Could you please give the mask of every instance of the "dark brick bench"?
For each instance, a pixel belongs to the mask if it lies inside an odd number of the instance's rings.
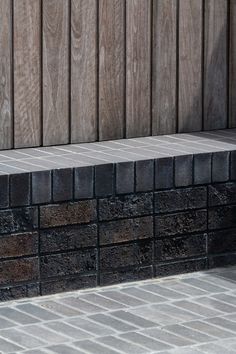
[[[225,130],[208,133],[184,134],[147,138],[142,138],[100,143],[6,151],[0,153],[0,300],[59,292],[82,288],[193,271],[224,265],[236,264],[236,130]]]

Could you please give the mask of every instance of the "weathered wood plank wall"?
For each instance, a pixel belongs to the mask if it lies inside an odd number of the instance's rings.
[[[0,149],[85,142],[100,140],[216,129],[236,126],[236,0],[0,0]]]

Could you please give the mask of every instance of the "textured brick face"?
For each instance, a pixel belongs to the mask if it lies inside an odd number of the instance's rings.
[[[153,237],[153,218],[149,216],[147,217],[138,218],[123,220],[108,222],[106,222],[100,225],[99,235],[100,235],[99,241],[101,245],[111,244],[125,242],[142,239],[151,238]]]
[[[71,203],[58,204],[54,205],[55,204],[40,207],[40,225],[42,228],[46,228],[58,226],[78,224],[93,222],[96,218],[96,204],[95,200],[89,200],[87,201],[83,201]]]
[[[0,239],[0,258],[17,257],[36,254],[38,251],[38,232],[31,232],[27,233],[23,233],[10,235],[1,236]]]
[[[95,247],[97,242],[97,227],[96,223],[91,225],[80,225],[61,227],[54,229],[42,230],[40,234],[40,242],[41,252],[45,253],[49,253],[53,252],[74,250],[86,247]]]
[[[156,237],[162,237],[175,235],[186,234],[193,232],[199,232],[207,230],[207,210],[198,210],[196,211],[191,211],[172,214],[168,215],[158,216],[155,219],[155,223]]]
[[[213,229],[211,230],[218,229],[236,227],[236,205],[232,205],[234,206],[228,206],[216,207],[209,210],[209,229]]]
[[[206,208],[207,204],[207,187],[197,187],[195,188],[191,188],[177,189],[168,191],[164,191],[155,193],[155,213],[165,213],[184,210],[202,208]]]
[[[152,213],[153,207],[152,203],[153,203],[153,193],[141,193],[143,194],[121,196],[119,197],[104,199],[99,200],[99,217],[101,221],[105,220],[109,220],[129,217],[147,215]]]
[[[110,247],[102,248],[100,251],[100,263],[101,271],[105,270],[109,270],[123,267],[138,266],[140,267],[148,265],[152,263],[152,241],[144,241],[146,242],[141,242],[128,245],[122,245]]]
[[[38,209],[35,207],[28,207],[26,208],[21,208],[4,210],[0,211],[0,234],[4,234],[23,231],[29,231],[38,227]]]
[[[156,251],[156,261],[161,261],[172,260],[180,258],[189,258],[201,255],[206,255],[206,248],[207,234],[201,234],[199,235],[194,235],[186,237],[180,237],[166,238],[157,240],[155,245]]]
[[[148,278],[153,276],[166,275],[205,269],[209,267],[236,263],[236,181],[225,181],[224,176],[229,175],[228,154],[214,154],[214,171],[212,171],[212,154],[197,154],[152,160],[151,156],[144,161],[130,161],[121,163],[63,169],[55,171],[42,171],[9,178],[12,188],[8,189],[8,178],[0,177],[0,299],[8,299],[32,295],[45,294]],[[218,183],[212,183],[211,176],[213,172]],[[32,196],[30,192],[30,179],[32,183]],[[10,210],[9,200],[14,205]],[[32,206],[24,206],[32,201]]]
[[[61,277],[67,275],[71,275],[89,272],[93,271],[94,273],[96,270],[96,252],[93,248],[92,250],[83,250],[72,253],[61,254],[55,255],[42,256],[40,262],[41,275],[44,280],[51,277]]]
[[[230,204],[236,203],[236,182],[231,182],[233,183],[227,183],[211,185],[208,187],[209,193],[209,206],[214,206]]]
[[[5,285],[14,283],[15,282],[38,281],[39,277],[38,260],[35,256],[35,258],[20,259],[5,261],[0,262],[0,285],[3,284]]]

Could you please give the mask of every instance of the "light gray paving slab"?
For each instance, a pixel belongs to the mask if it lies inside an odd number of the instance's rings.
[[[122,332],[126,332],[134,330],[138,328],[135,324],[131,325],[119,320],[114,318],[109,315],[103,314],[95,314],[97,315],[93,315],[89,316],[89,319],[109,327],[117,331]]]
[[[124,288],[120,291],[122,292],[135,297],[149,303],[158,303],[165,302],[166,300],[166,298],[162,296],[157,295],[139,288],[139,287],[130,286],[126,288]]]
[[[0,337],[2,337],[24,348],[29,348],[27,349],[36,348],[42,346],[43,346],[47,343],[40,339],[36,338],[19,330],[20,329],[9,329],[0,331]]]
[[[68,319],[67,321],[68,323],[92,334],[95,336],[104,336],[114,334],[116,333],[116,331],[110,327],[105,326],[101,324],[91,321],[85,318],[81,318],[77,317],[79,318]]]
[[[150,328],[152,329],[147,329],[141,332],[142,333],[145,335],[150,336],[157,339],[172,345],[174,346],[181,347],[186,346],[190,346],[195,343],[194,342],[186,338],[181,337],[169,332],[168,332],[161,328]]]
[[[222,338],[227,338],[234,337],[235,335],[233,332],[229,331],[225,330],[227,329],[220,328],[212,324],[204,322],[205,321],[193,321],[189,322],[185,322],[182,324],[186,327],[188,327],[207,334],[216,337],[217,339]]]
[[[178,299],[185,298],[186,296],[186,295],[172,290],[159,285],[160,284],[148,284],[141,287],[143,289],[154,293],[164,297],[167,299]]]
[[[173,346],[164,343],[148,336],[146,336],[140,333],[133,332],[129,332],[129,333],[122,334],[120,337],[128,340],[132,342],[140,345],[148,349],[153,351],[157,350],[161,351],[162,350],[171,349],[172,347]]]
[[[57,353],[70,354],[79,353],[113,354],[117,353],[132,354],[155,354],[183,354],[216,353],[228,354],[235,353],[236,343],[236,292],[235,288],[236,280],[236,267],[230,267],[163,278],[110,286],[105,288],[90,289],[61,294],[49,295],[42,298],[24,299],[0,303],[0,354],[15,353],[43,354]]]
[[[74,344],[79,348],[82,350],[84,350],[89,353],[94,354],[116,354],[119,352],[111,348],[109,348],[105,346],[89,340],[84,340],[86,341],[79,341],[75,343]]]
[[[78,310],[83,311],[86,313],[93,313],[104,312],[105,310],[105,309],[89,302],[85,301],[82,300],[82,296],[81,298],[75,297],[66,297],[64,298],[60,298],[60,302],[65,304]]]
[[[235,354],[236,352],[236,351],[228,349],[224,347],[214,343],[209,343],[211,344],[204,344],[196,347],[201,351],[202,351],[207,354]]]
[[[117,337],[113,336],[108,336],[104,337],[101,337],[97,339],[98,342],[106,345],[111,347],[112,348],[118,348],[125,353],[145,354],[147,353],[146,349],[133,343],[129,342]]]
[[[180,336],[190,340],[196,343],[207,342],[209,342],[214,341],[214,337],[207,335],[203,333],[184,326],[179,324],[175,324],[177,325],[173,325],[164,327],[165,330],[173,333]]]

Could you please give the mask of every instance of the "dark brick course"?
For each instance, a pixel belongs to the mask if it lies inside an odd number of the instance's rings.
[[[113,244],[135,240],[144,239],[153,237],[153,220],[152,216],[130,219],[114,221],[102,223],[99,230],[99,239],[100,245],[104,245]]]
[[[119,282],[135,280],[206,269],[210,267],[236,263],[236,180],[234,172],[235,154],[231,153],[231,165],[229,165],[229,153],[220,153],[191,155],[144,160],[64,169],[51,171],[43,171],[10,176],[10,189],[8,176],[0,176],[0,300],[4,300],[67,291],[99,285],[110,285]],[[230,166],[232,179],[228,180]]]
[[[31,186],[30,177],[30,173],[24,173],[20,174],[10,175],[10,203],[11,207],[22,206],[27,206],[30,204]]]
[[[40,225],[42,228],[46,228],[67,225],[79,224],[93,222],[96,218],[96,204],[95,200],[89,200],[87,201],[83,201],[71,203],[55,204],[48,205],[40,207]]]
[[[156,192],[155,195],[155,213],[165,213],[184,210],[200,208],[206,208],[207,204],[207,187],[195,187],[193,188],[184,188],[164,191]]]
[[[156,252],[155,254],[155,258],[157,262],[163,261],[174,260],[180,258],[192,258],[196,256],[206,255],[207,238],[207,234],[202,234],[198,235],[193,235],[185,237],[181,236],[179,237],[165,238],[155,241],[155,248]]]
[[[207,210],[198,210],[194,211],[189,211],[177,213],[167,215],[155,216],[155,236],[159,238],[170,236],[178,235],[187,234],[195,232],[203,232],[207,230]]]
[[[143,193],[141,194],[134,194],[99,200],[99,218],[101,221],[132,217],[152,214],[153,210],[153,193]]]
[[[0,209],[3,208],[7,208],[9,205],[9,176],[7,175],[4,175],[0,176]]]

